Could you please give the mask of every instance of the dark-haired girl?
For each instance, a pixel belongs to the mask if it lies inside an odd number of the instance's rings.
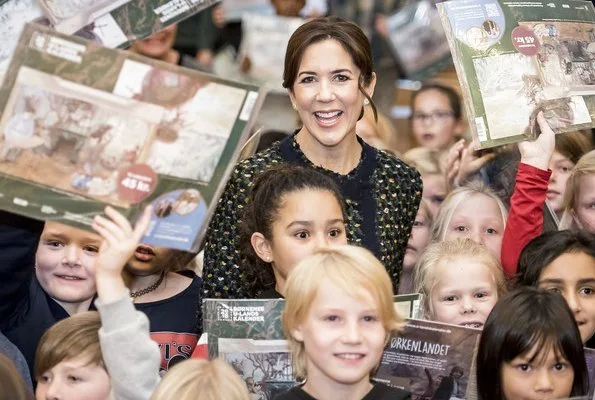
[[[493,309],[486,322],[480,341],[477,358],[477,376],[478,398],[482,400],[557,399],[587,395],[588,377],[581,338],[571,311],[562,297],[556,293],[532,288],[520,288],[504,296]]]
[[[313,169],[288,165],[266,170],[257,177],[242,219],[240,237],[240,252],[243,258],[241,267],[250,286],[250,297],[275,298],[284,296],[285,282],[289,273],[297,263],[311,254],[317,249],[332,244],[347,244],[345,228],[343,201],[339,190],[331,178]]]
[[[582,340],[587,347],[595,347],[592,339],[595,332],[595,236],[583,231],[574,231],[566,230],[545,233],[532,240],[525,248],[521,254],[519,261],[518,285],[537,287],[558,292],[565,298],[571,310],[578,325]]]
[[[364,143],[356,134],[356,122],[362,118],[364,105],[369,103],[376,114],[372,99],[376,80],[372,65],[371,49],[367,37],[357,25],[336,17],[314,19],[299,27],[289,40],[285,60],[283,83],[302,122],[302,127],[294,135],[238,164],[234,170],[219,202],[206,236],[204,260],[204,292],[206,297],[246,298],[250,290],[242,273],[239,250],[239,225],[256,175],[282,163],[287,163],[317,170],[333,180],[346,200],[346,237],[352,243],[361,245],[374,253],[386,267],[396,291],[408,239],[420,201],[422,188],[419,174],[403,162]],[[303,207],[318,208],[317,201],[309,201]]]

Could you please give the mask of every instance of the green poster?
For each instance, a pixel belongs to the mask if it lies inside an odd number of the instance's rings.
[[[148,244],[192,251],[201,239],[224,184],[236,161],[264,95],[257,87],[220,79],[210,75],[157,61],[124,51],[105,48],[96,43],[58,33],[42,26],[28,23],[24,30],[0,91],[0,208],[39,219],[54,220],[89,229],[94,216],[101,213],[107,203],[134,220],[145,205],[152,203],[154,211],[151,224],[143,242]]]
[[[595,12],[591,2],[579,0],[550,1],[454,0],[438,4],[463,93],[470,127],[481,148],[498,146],[531,138],[539,133],[534,119],[541,110],[555,132],[561,133],[594,127],[595,114]]]

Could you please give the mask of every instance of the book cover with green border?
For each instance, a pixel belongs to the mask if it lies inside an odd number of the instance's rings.
[[[469,124],[480,148],[499,146],[535,137],[539,133],[534,119],[539,111],[543,112],[550,125],[557,134],[595,126],[595,12],[591,2],[580,0],[568,0],[558,1],[452,0],[437,5],[449,42],[455,66],[462,90]]]
[[[442,399],[448,399],[452,398],[472,400],[477,399],[475,373],[475,358],[481,330],[431,321],[408,319],[403,332],[391,337],[382,357],[380,365],[374,379],[380,382],[409,391],[415,399],[429,398]]]
[[[212,6],[222,0],[132,0],[124,1],[120,0],[120,5],[106,13],[86,13],[83,18],[79,15],[74,18],[77,24],[64,22],[65,29],[63,33],[72,33],[98,42],[107,47],[118,48],[128,48],[136,41],[146,38],[161,30],[178,23]],[[56,29],[60,31],[60,25],[56,25]],[[86,21],[82,24],[77,22]],[[37,0],[42,2],[48,0]],[[76,25],[77,29],[73,30]],[[117,3],[113,1],[109,3]]]
[[[68,36],[35,24],[26,24],[0,91],[0,208],[37,219],[52,220],[88,229],[95,215],[101,214],[106,204],[112,205],[131,220],[135,220],[140,210],[150,202],[154,209],[151,224],[143,243],[185,250],[195,250],[204,233],[221,191],[250,132],[252,123],[266,93],[257,87],[223,79],[119,50],[110,49],[77,37]]]

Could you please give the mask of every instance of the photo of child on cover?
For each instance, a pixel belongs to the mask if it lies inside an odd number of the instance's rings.
[[[169,245],[173,246],[180,243],[192,244],[199,231],[202,229],[207,217],[207,204],[197,189],[180,189],[165,193],[152,201],[153,211],[150,228],[143,240],[144,243],[158,245]]]

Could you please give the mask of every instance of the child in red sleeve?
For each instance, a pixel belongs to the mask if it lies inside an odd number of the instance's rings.
[[[523,142],[518,145],[521,153],[521,162],[517,173],[515,189],[511,199],[510,209],[502,242],[501,259],[505,273],[513,276],[517,270],[517,263],[520,253],[529,241],[541,233],[543,225],[543,209],[547,191],[548,183],[551,173],[548,167],[555,145],[555,135],[547,123],[541,112],[536,118],[542,133],[534,142]]]
[[[517,264],[521,251],[531,240],[542,233],[544,221],[543,212],[546,199],[557,216],[560,211],[558,198],[564,195],[559,182],[563,177],[565,169],[574,167],[572,159],[576,155],[577,160],[582,149],[589,150],[578,137],[566,138],[569,140],[558,140],[541,113],[536,117],[542,133],[534,142],[520,142],[521,161],[517,174],[515,188],[511,200],[509,213],[502,243],[501,259],[505,273],[510,276],[514,275],[517,271]]]

